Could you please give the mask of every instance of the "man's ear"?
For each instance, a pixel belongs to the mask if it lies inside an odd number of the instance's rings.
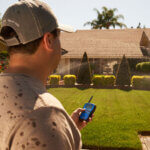
[[[43,44],[44,48],[48,50],[52,49],[53,37],[54,36],[50,33],[45,33],[43,39]]]

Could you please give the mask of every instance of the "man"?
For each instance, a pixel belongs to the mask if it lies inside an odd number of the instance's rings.
[[[79,150],[81,147],[81,139],[79,130],[86,126],[87,122],[80,122],[79,117],[80,113],[85,110],[80,108],[74,111],[70,117],[65,110],[60,102],[53,96],[49,93],[46,92],[44,85],[48,76],[57,66],[59,62],[61,54],[61,50],[59,38],[60,32],[61,30],[65,31],[65,29],[59,27],[56,19],[50,8],[44,3],[37,0],[22,0],[8,8],[2,19],[2,25],[1,34],[8,46],[8,52],[10,56],[9,67],[4,73],[0,74],[0,140],[0,150]]]

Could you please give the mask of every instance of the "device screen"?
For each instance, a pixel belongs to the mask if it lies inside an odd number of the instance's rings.
[[[87,111],[91,111],[92,107],[92,105],[87,105],[86,108]]]

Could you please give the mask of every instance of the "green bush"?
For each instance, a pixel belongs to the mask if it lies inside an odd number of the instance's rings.
[[[86,52],[85,52],[81,61],[81,62],[78,73],[77,78],[77,83],[82,84],[91,84],[91,70],[89,60]]]
[[[150,76],[133,76],[131,80],[132,87],[135,88],[139,88],[142,89],[140,88],[146,89],[150,89]]]
[[[121,62],[117,71],[115,83],[116,86],[121,87],[121,88],[126,86],[130,86],[131,77],[130,72],[130,68],[127,60],[124,54],[121,61]]]
[[[59,85],[59,80],[60,82],[61,76],[59,75],[50,75],[49,78],[50,85]]]
[[[114,85],[115,77],[114,75],[94,75],[92,81],[94,86],[105,87],[112,87]]]
[[[120,64],[114,64],[113,67],[113,74],[116,75],[119,65]]]
[[[140,62],[142,63],[138,63],[136,66],[136,70],[144,73],[149,73],[150,71],[150,62]]]
[[[94,86],[104,86],[104,82],[103,84],[104,80],[104,75],[94,75],[92,81]]]
[[[105,86],[114,86],[115,76],[113,75],[107,75],[104,77],[105,81],[104,84],[105,82]]]
[[[136,72],[136,65],[139,63],[147,61],[146,59],[138,58],[129,58],[127,59],[129,64],[130,70],[134,72],[135,70]]]
[[[72,86],[75,85],[76,80],[76,76],[74,75],[66,75],[63,77],[64,83],[64,84],[68,86]]]
[[[136,70],[139,71],[141,70],[141,63],[138,63],[136,66]]]

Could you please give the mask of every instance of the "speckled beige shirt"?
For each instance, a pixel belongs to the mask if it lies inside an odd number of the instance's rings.
[[[36,79],[29,76],[23,74],[5,73],[1,73],[0,76],[0,150],[79,150],[81,147],[81,136],[79,131],[74,123],[63,107],[61,103],[53,96],[50,93],[46,92],[46,89],[40,81]]]

